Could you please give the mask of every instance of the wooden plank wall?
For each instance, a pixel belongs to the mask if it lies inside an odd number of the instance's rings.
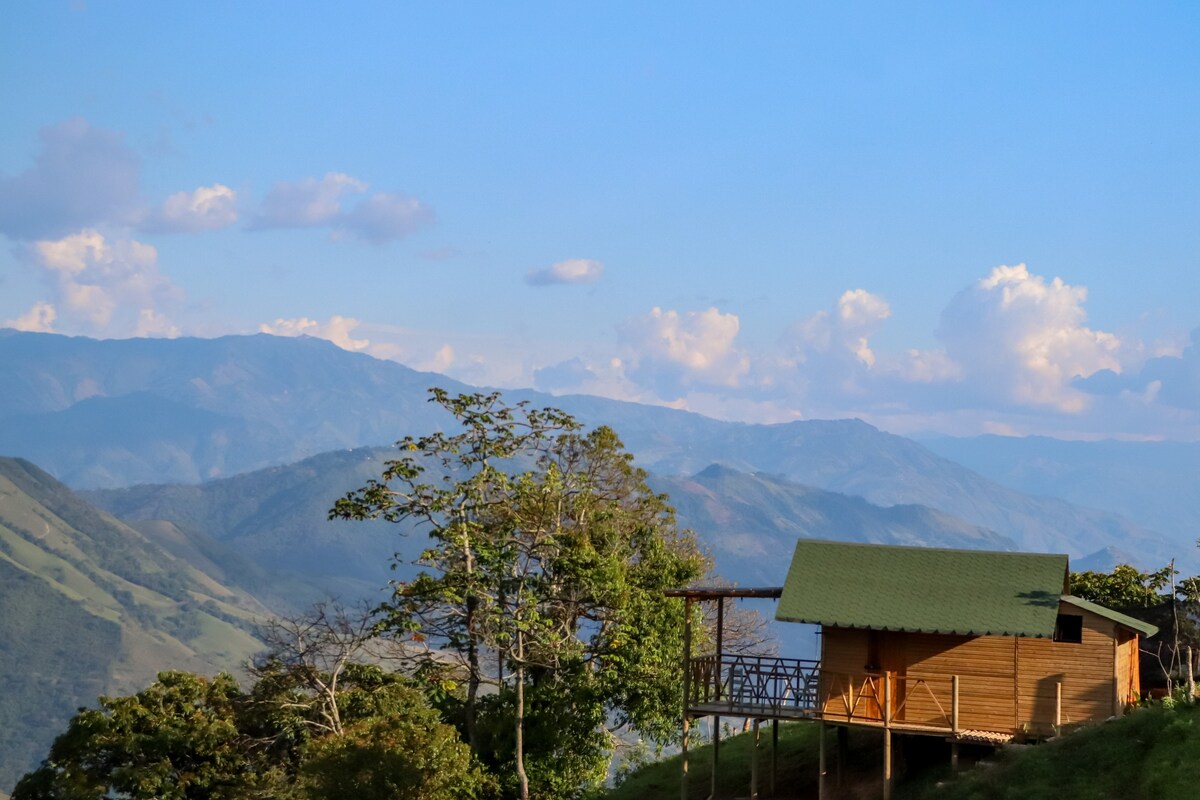
[[[1014,639],[1006,637],[976,637],[929,634],[892,634],[906,637],[910,689],[905,721],[922,722],[922,717],[931,718],[942,715],[928,693],[914,690],[912,676],[929,676],[935,679],[928,684],[944,709],[949,709],[951,696],[950,677],[960,675],[960,728],[1006,731],[1013,729],[1015,711],[1015,676]]]
[[[1126,707],[1135,703],[1140,699],[1140,692],[1139,637],[1137,633],[1124,629],[1118,628],[1117,666],[1117,676],[1119,699],[1122,706]]]
[[[1139,686],[1137,636],[1102,617],[1064,603],[1062,612],[1083,617],[1082,642],[1073,643],[1026,637],[962,636],[889,632],[875,633],[886,668],[899,674],[893,693],[904,704],[896,722],[942,726],[951,707],[951,675],[960,676],[960,728],[1050,736],[1055,720],[1057,685],[1062,684],[1062,725],[1105,719],[1136,700]],[[825,627],[822,644],[822,707],[828,714],[844,715],[845,709],[840,696],[846,679],[834,675],[866,675],[871,632]]]
[[[1070,605],[1064,605],[1061,612],[1083,617],[1082,643],[1074,643],[1022,637],[1017,639],[1019,676],[1018,729],[1037,735],[1048,735],[1053,732],[1057,684],[1062,683],[1062,722],[1064,726],[1104,719],[1116,713],[1117,659],[1116,625],[1112,621]]]

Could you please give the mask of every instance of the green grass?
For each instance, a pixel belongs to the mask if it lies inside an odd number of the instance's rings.
[[[1008,749],[989,764],[982,765],[936,786],[932,780],[908,788],[901,797],[905,800],[922,800],[935,797],[942,800],[1192,800],[1200,796],[1200,706],[1180,706],[1172,709],[1159,706],[1138,710],[1121,719],[1095,726],[1040,746]]]
[[[932,737],[897,737],[895,800],[1193,800],[1200,797],[1200,705],[1142,708],[1121,719],[1086,728],[1065,737],[1038,745],[1012,747],[994,752],[987,748],[964,749],[964,767],[957,775],[949,770],[947,743]],[[818,727],[813,723],[781,724],[777,795],[782,798],[816,798]],[[882,739],[877,731],[851,731],[842,790],[835,789],[835,739],[831,730],[827,735],[828,786],[830,798],[878,798]],[[641,768],[605,795],[605,800],[658,800],[679,797],[680,763],[677,755]],[[719,793],[724,798],[749,797],[750,736],[743,734],[721,742]],[[710,795],[711,747],[701,746],[691,751],[689,797],[699,800]],[[769,798],[770,727],[764,724],[760,754],[760,789],[762,798]],[[985,758],[975,765],[977,755]]]
[[[776,779],[779,798],[815,797],[817,784],[818,748],[818,725],[810,721],[780,724]],[[680,797],[680,757],[676,755],[642,767],[604,795],[605,800],[655,800]],[[718,791],[722,798],[749,797],[752,736],[747,733],[721,740]],[[709,796],[712,770],[712,747],[704,744],[689,751],[689,797],[700,800]],[[869,763],[877,768],[881,758],[880,735],[867,731],[849,731],[849,761],[856,764]],[[761,797],[770,797],[771,728],[769,723],[763,723],[761,730],[759,757],[759,785]],[[827,754],[831,783],[834,770],[835,736],[831,728],[827,733]]]

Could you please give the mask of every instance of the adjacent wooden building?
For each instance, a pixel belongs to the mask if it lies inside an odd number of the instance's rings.
[[[1000,743],[1047,738],[1068,727],[1102,720],[1123,712],[1139,697],[1138,638],[1158,632],[1154,626],[1067,594],[1068,560],[1064,555],[971,551],[800,540],[783,588],[756,591],[732,590],[726,596],[778,596],[776,620],[820,625],[821,651],[819,662],[732,656],[721,653],[689,659],[685,676],[685,731],[688,717],[720,715],[772,720],[810,718],[827,725],[880,728],[884,737],[884,797],[890,795],[892,735],[936,735],[950,740],[955,760],[958,742]],[[678,597],[725,602],[719,590],[679,590]]]
[[[775,616],[778,620],[821,625],[819,712],[825,721],[864,724],[883,720],[882,691],[890,688],[889,720],[893,728],[942,731],[949,725],[962,739],[977,731],[981,739],[1001,741],[1046,737],[1065,726],[1100,720],[1123,712],[1139,695],[1138,637],[1156,632],[1154,626],[1067,594],[1068,558],[1062,555],[952,550],[802,540],[797,547]],[[957,701],[957,726],[950,716]]]

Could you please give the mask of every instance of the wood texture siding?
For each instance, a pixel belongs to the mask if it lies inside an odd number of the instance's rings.
[[[870,673],[887,672],[892,678],[893,720],[900,725],[949,727],[952,702],[952,676],[959,676],[959,727],[1041,737],[1052,734],[1061,690],[1061,725],[1066,726],[1108,718],[1136,699],[1139,683],[1136,634],[1106,618],[1064,603],[1059,613],[1082,617],[1082,640],[1074,643],[1027,637],[965,636],[824,628],[822,644],[822,675],[820,707],[827,716],[845,718],[847,686],[860,695],[865,685],[870,692]],[[857,715],[876,719],[879,707],[859,701]]]

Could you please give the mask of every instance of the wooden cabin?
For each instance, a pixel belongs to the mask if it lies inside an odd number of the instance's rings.
[[[817,717],[834,724],[887,726],[898,732],[952,734],[958,739],[998,742],[1047,737],[1068,726],[1101,720],[1123,712],[1139,696],[1138,639],[1157,631],[1154,626],[1067,594],[1068,558],[1061,555],[933,549],[805,540],[798,543],[776,612],[777,620],[821,625],[821,641]]]
[[[693,718],[712,717],[713,749],[710,800],[716,800],[721,716],[750,719],[757,743],[760,720],[772,720],[772,741],[777,740],[779,720],[811,719],[839,728],[839,752],[844,748],[846,727],[878,728],[883,734],[883,798],[891,796],[893,734],[943,737],[951,743],[951,759],[956,765],[959,742],[992,744],[1048,738],[1064,729],[1118,715],[1139,698],[1138,637],[1155,635],[1156,627],[1068,594],[1068,558],[1064,555],[974,551],[800,540],[783,588],[697,587],[669,590],[667,596],[685,598],[681,800],[687,800],[689,728]],[[820,661],[723,652],[722,618],[727,600],[776,598],[776,620],[820,625]],[[692,653],[692,606],[706,601],[716,603],[715,652],[700,656]],[[819,795],[825,797],[825,736],[820,741]],[[751,759],[751,798],[758,797],[757,744]],[[771,785],[775,774],[772,745]]]

